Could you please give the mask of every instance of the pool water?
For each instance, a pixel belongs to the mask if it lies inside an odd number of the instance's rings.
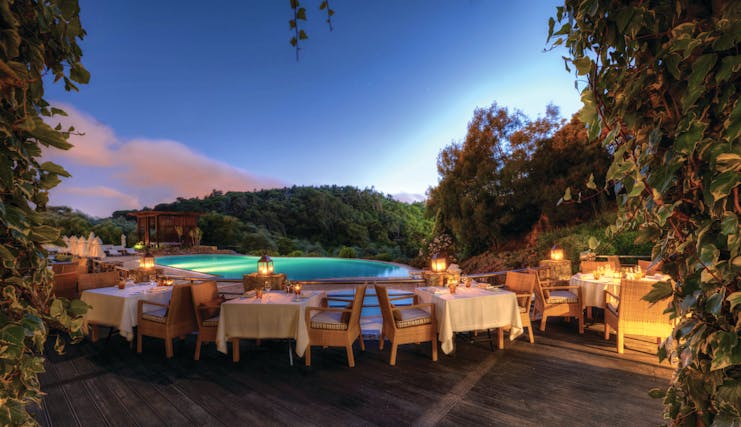
[[[397,264],[378,261],[336,258],[300,257],[273,257],[274,271],[286,274],[289,280],[308,280],[342,278],[394,278],[407,278],[412,268]],[[241,279],[243,275],[256,272],[259,257],[240,255],[211,254],[213,255],[185,255],[156,257],[155,264],[182,269],[217,275],[227,279]],[[380,310],[373,286],[368,286],[361,315],[365,317],[380,316]],[[330,293],[352,299],[353,292],[349,290],[338,290]],[[398,305],[405,305],[413,303],[411,297],[407,300],[394,301]],[[340,302],[330,301],[330,306],[338,307],[344,304]],[[394,295],[401,292],[391,290],[389,295]]]
[[[412,269],[403,265],[378,261],[338,258],[300,257],[272,257],[275,273],[286,273],[289,280],[308,280],[342,278],[355,278],[360,277],[377,278],[408,277]],[[211,255],[188,255],[156,257],[155,264],[221,276],[227,279],[241,279],[243,275],[256,272],[258,256],[213,254]]]

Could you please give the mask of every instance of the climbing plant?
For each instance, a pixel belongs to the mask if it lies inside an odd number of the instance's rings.
[[[670,338],[663,343],[658,353],[660,360],[671,356],[677,369],[667,389],[650,392],[656,397],[663,397],[666,419],[677,425],[738,425],[741,421],[741,360],[740,317],[741,235],[739,231],[741,167],[741,105],[738,100],[741,24],[741,2],[673,0],[640,1],[566,0],[550,21],[549,38],[553,46],[565,46],[569,54],[565,58],[567,69],[574,70],[582,87],[583,119],[588,125],[591,138],[599,138],[614,156],[606,178],[618,197],[619,216],[608,231],[614,234],[631,227],[639,230],[639,241],[655,242],[652,256],[662,259],[671,280],[657,283],[644,299],[667,306],[667,312],[678,322]]]
[[[39,387],[38,374],[44,371],[44,343],[52,330],[66,331],[73,340],[82,338],[82,318],[87,306],[82,302],[56,298],[52,294],[52,274],[49,270],[43,244],[59,242],[59,230],[42,224],[40,213],[48,201],[48,191],[60,182],[60,178],[69,175],[62,167],[51,162],[41,162],[42,148],[66,150],[72,146],[66,141],[72,129],[49,126],[55,115],[64,115],[63,111],[50,106],[44,98],[44,84],[62,81],[66,90],[77,90],[76,84],[88,83],[89,74],[80,63],[82,53],[77,41],[86,35],[80,24],[78,0],[0,0],[0,164],[0,276],[0,425],[20,425],[36,423],[27,411],[27,405],[38,402],[42,394]],[[61,352],[64,340],[58,335],[55,347]]]

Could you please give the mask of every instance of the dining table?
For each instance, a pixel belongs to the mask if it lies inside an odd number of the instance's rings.
[[[458,286],[455,293],[451,294],[449,288],[433,286],[416,288],[414,292],[420,303],[434,303],[438,330],[438,336],[442,350],[446,355],[454,351],[454,333],[494,329],[510,327],[509,339],[513,340],[523,333],[523,326],[515,293],[501,288],[474,286],[470,287]]]
[[[85,316],[85,325],[95,325],[112,327],[118,329],[121,336],[130,342],[135,338],[134,329],[138,323],[137,305],[139,300],[145,300],[168,305],[172,292],[172,286],[158,286],[152,283],[146,282],[129,285],[122,289],[117,286],[89,289],[82,292],[80,299],[90,306]]]
[[[326,296],[326,291],[303,291],[299,297],[293,294],[280,291],[264,292],[261,299],[254,295],[231,299],[223,303],[220,310],[216,341],[218,352],[227,353],[227,341],[233,341],[233,362],[239,362],[239,339],[289,339],[289,354],[292,365],[293,359],[290,343],[291,338],[295,343],[297,356],[302,357],[309,342],[309,337],[305,317],[305,311],[307,307],[318,307]]]
[[[593,307],[605,308],[605,289],[616,295],[619,295],[620,285],[621,278],[617,275],[600,275],[599,278],[595,278],[593,273],[577,273],[570,278],[570,286],[580,286],[582,293],[583,306],[587,308]],[[668,279],[669,276],[661,274],[655,274],[657,275],[645,276],[639,280],[650,283]]]

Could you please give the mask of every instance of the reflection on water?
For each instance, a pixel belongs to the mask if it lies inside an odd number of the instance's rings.
[[[275,273],[285,273],[290,280],[306,280],[359,277],[409,277],[410,268],[400,265],[377,261],[335,258],[274,257]],[[188,255],[184,256],[169,256],[156,258],[156,264],[188,270],[218,275],[228,279],[241,279],[243,275],[256,272],[256,268],[258,257],[254,256],[232,255]]]

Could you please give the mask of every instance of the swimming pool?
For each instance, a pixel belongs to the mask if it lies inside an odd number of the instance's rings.
[[[408,278],[412,268],[399,264],[378,261],[338,258],[306,257],[273,257],[274,271],[278,273],[285,273],[289,280],[308,280],[338,278],[365,277],[385,278],[398,277]],[[227,279],[241,279],[243,275],[256,272],[258,257],[254,256],[240,255],[211,254],[207,255],[184,255],[156,257],[155,262],[160,265],[211,274],[217,275]]]

